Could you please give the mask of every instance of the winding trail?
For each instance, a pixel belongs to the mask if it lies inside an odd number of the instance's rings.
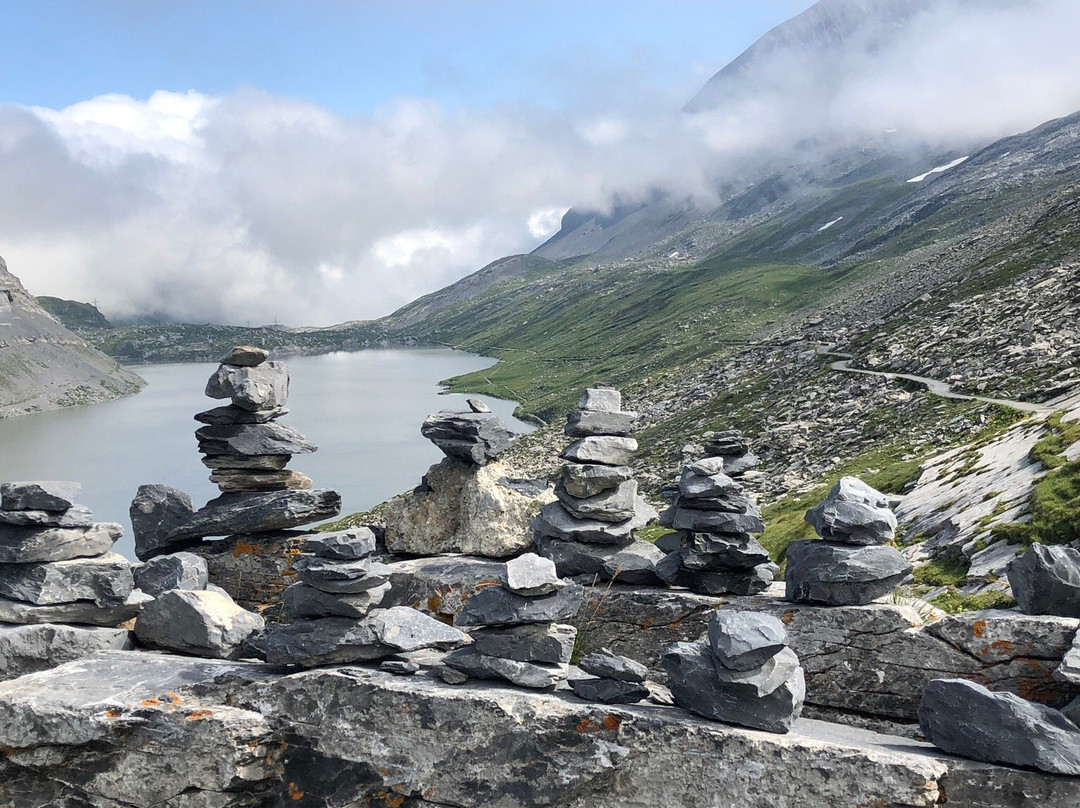
[[[831,351],[826,346],[818,345],[815,350],[819,355],[837,357],[841,359],[830,364],[831,369],[840,372],[877,376],[890,380],[901,379],[918,383],[926,387],[930,393],[948,399],[962,401],[977,401],[997,405],[1032,414],[1047,414],[1055,412],[1059,407],[1019,401],[961,394],[954,392],[951,385],[942,381],[910,374],[874,371],[851,367],[851,363],[854,359],[853,354]]]

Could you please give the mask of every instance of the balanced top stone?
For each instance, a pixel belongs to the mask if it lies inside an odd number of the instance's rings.
[[[719,663],[728,669],[736,671],[749,671],[760,667],[769,659],[780,653],[788,645],[788,634],[783,622],[770,615],[729,610],[719,610],[713,614],[708,627],[708,635],[711,648]]]
[[[494,460],[510,448],[517,435],[505,427],[494,413],[441,411],[430,416],[425,420],[421,428],[422,435],[430,440],[448,456],[483,466]]]
[[[491,413],[492,411],[488,405],[480,399],[470,398],[465,401],[473,413]]]
[[[64,512],[75,506],[75,499],[81,491],[81,484],[77,482],[51,481],[36,481],[34,482],[7,482],[0,484],[0,508],[6,511],[18,511],[29,510],[55,512]]]
[[[586,389],[582,395],[579,404],[579,409],[586,410],[608,412],[620,412],[622,405],[622,397],[619,390],[606,386],[597,386]]]
[[[805,518],[823,539],[861,545],[875,545],[886,544],[893,539],[897,525],[897,518],[889,507],[887,497],[857,478],[848,476],[841,479],[822,502],[807,512]]]
[[[533,596],[549,594],[559,588],[561,584],[554,562],[533,553],[527,553],[506,563],[505,584],[506,588],[515,593],[526,596]]]
[[[267,362],[255,367],[240,367],[232,365],[221,365],[208,381],[205,392],[208,397],[216,399],[231,399],[234,405],[244,410],[253,411],[271,410],[282,407],[287,403],[289,391],[289,374],[287,366],[278,362]]]
[[[254,367],[262,364],[269,358],[269,352],[261,348],[246,346],[237,346],[232,349],[228,355],[221,360],[221,364],[234,366],[247,367]]]

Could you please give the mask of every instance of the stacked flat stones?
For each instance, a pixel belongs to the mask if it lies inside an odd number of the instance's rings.
[[[643,665],[626,657],[615,654],[608,649],[603,648],[585,656],[578,665],[579,670],[591,676],[571,678],[569,684],[576,695],[583,700],[608,704],[624,704],[635,703],[650,696],[650,692],[645,683],[648,675],[648,669]]]
[[[719,458],[723,460],[725,473],[732,478],[748,478],[753,475],[760,461],[758,457],[752,452],[748,441],[739,430],[728,430],[720,432],[707,433],[705,442],[704,455],[709,458]]]
[[[113,523],[95,523],[91,511],[75,502],[82,486],[76,482],[41,481],[0,483],[0,623],[19,624],[39,624],[54,623],[114,627],[136,616],[146,598],[136,591],[130,562],[110,550],[122,533],[121,525]]]
[[[573,626],[565,624],[575,617],[586,599],[583,586],[559,579],[552,561],[530,553],[507,562],[500,585],[485,587],[471,596],[458,616],[456,624],[470,631],[474,643],[452,652],[444,658],[444,679],[455,684],[469,678],[505,680],[522,687],[541,689],[552,688],[566,679],[577,632]]]
[[[284,612],[293,622],[271,625],[254,643],[270,663],[304,667],[381,660],[399,654],[425,649],[448,650],[459,646],[467,640],[462,632],[409,607],[377,608],[390,588],[390,568],[371,557],[376,549],[376,537],[370,529],[362,529],[310,536],[306,539],[306,553],[294,563],[299,581],[286,589],[284,595]],[[414,669],[406,664],[393,672],[409,672]]]
[[[426,418],[421,427],[421,434],[430,440],[447,456],[478,466],[484,466],[496,459],[511,447],[517,435],[506,428],[486,404],[476,399],[468,399],[469,412],[440,411]]]
[[[854,477],[845,477],[834,486],[825,500],[806,514],[806,520],[823,540],[795,541],[787,549],[786,598],[792,601],[838,606],[867,604],[890,593],[908,578],[914,567],[897,549],[887,545],[894,537],[897,521],[886,496]]]
[[[630,436],[638,419],[635,413],[622,411],[621,393],[611,387],[594,387],[586,390],[576,411],[569,413],[565,434],[576,439],[560,456],[567,461],[555,490],[558,501],[544,506],[532,525],[538,553],[554,561],[561,576],[615,579],[628,583],[657,584],[655,565],[663,556],[651,543],[634,540],[633,532],[656,518],[657,512],[638,495],[637,484],[628,465],[638,443]]]
[[[783,623],[775,617],[747,612],[720,610],[710,620],[707,639],[693,643],[677,643],[665,649],[661,656],[661,662],[669,678],[669,686],[676,704],[689,711],[710,719],[771,732],[787,733],[801,713],[805,696],[805,678],[798,657],[788,646],[788,636]]]
[[[195,544],[204,537],[273,533],[333,517],[340,512],[340,495],[331,490],[312,490],[311,478],[286,468],[293,455],[312,453],[318,448],[294,430],[276,421],[288,412],[289,370],[283,363],[267,361],[267,351],[245,345],[233,349],[207,383],[206,395],[215,399],[231,399],[229,404],[196,414],[195,419],[206,425],[195,431],[204,464],[211,469],[210,478],[223,493],[196,512],[188,495],[163,485],[142,485],[130,509],[138,558],[143,560]]]
[[[760,509],[745,494],[741,484],[725,473],[726,459],[716,455],[685,466],[680,479],[678,496],[662,518],[661,523],[677,531],[662,537],[657,544],[671,552],[657,565],[657,574],[668,583],[686,587],[697,593],[710,595],[731,594],[747,595],[761,592],[771,584],[778,569],[767,552],[751,534],[763,532],[764,526]]]

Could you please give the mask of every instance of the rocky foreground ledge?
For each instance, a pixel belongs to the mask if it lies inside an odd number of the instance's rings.
[[[507,808],[528,805],[567,808],[628,808],[664,805],[779,808],[935,806],[1075,808],[1077,780],[946,757],[920,742],[804,719],[787,736],[757,732],[694,719],[679,709],[661,706],[607,707],[580,701],[568,692],[538,693],[486,683],[449,686],[427,671],[405,678],[355,666],[292,673],[263,664],[208,661],[143,652],[114,651],[0,684],[0,805],[22,808],[53,806],[220,808],[267,806],[445,806]]]

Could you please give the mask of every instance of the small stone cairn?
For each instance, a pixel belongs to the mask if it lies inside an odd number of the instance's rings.
[[[469,412],[440,411],[428,417],[421,426],[421,434],[430,440],[449,457],[461,460],[478,467],[482,467],[495,460],[510,448],[518,435],[506,428],[488,406],[478,399],[468,399]]]
[[[791,601],[840,606],[867,604],[890,593],[912,573],[913,565],[897,550],[887,544],[894,538],[897,521],[887,497],[855,477],[845,477],[836,484],[822,503],[808,511],[805,518],[823,540],[794,541],[787,549],[786,598]]]
[[[575,617],[586,599],[583,586],[560,579],[557,575],[554,563],[533,553],[529,553],[507,562],[500,585],[485,587],[471,596],[455,622],[470,631],[474,644],[454,650],[444,658],[443,679],[450,683],[460,683],[469,678],[506,680],[523,688],[551,689],[567,678],[577,630],[566,622]]]
[[[381,660],[388,661],[387,670],[393,673],[414,673],[419,667],[405,660],[388,660],[397,655],[425,649],[447,650],[458,647],[467,640],[462,632],[409,607],[377,608],[391,587],[389,568],[372,557],[376,550],[376,536],[368,528],[307,537],[305,554],[293,564],[300,581],[285,589],[284,612],[293,622],[271,625],[252,643],[270,663],[303,667]]]
[[[544,506],[532,525],[538,553],[554,562],[560,576],[595,578],[640,584],[659,584],[654,567],[664,555],[651,543],[635,539],[632,533],[657,518],[657,512],[640,496],[629,463],[638,443],[630,437],[637,419],[636,413],[622,411],[621,392],[609,387],[594,387],[585,390],[578,409],[568,414],[565,435],[577,439],[560,454],[567,461],[554,491],[558,501]]]
[[[608,649],[603,648],[585,656],[578,664],[578,669],[591,676],[570,678],[569,684],[576,695],[583,700],[608,704],[626,704],[635,703],[649,697],[650,691],[646,684],[648,669],[643,665],[626,657],[615,654]]]
[[[131,565],[126,559],[110,550],[123,531],[118,523],[95,523],[90,510],[74,502],[82,488],[78,482],[43,481],[39,482],[8,482],[0,484],[0,623],[28,625],[52,623],[115,627],[135,617],[148,599],[135,589]]]
[[[756,613],[722,610],[714,613],[709,625],[707,638],[694,643],[677,643],[665,649],[661,656],[661,662],[669,678],[669,686],[676,704],[691,712],[710,719],[776,733],[787,733],[801,713],[805,696],[804,673],[797,656],[788,646],[788,636],[783,623],[775,617]]]
[[[286,364],[267,361],[267,351],[244,345],[233,349],[208,381],[205,394],[213,399],[230,399],[232,403],[197,414],[195,419],[206,425],[195,431],[204,464],[211,469],[210,478],[223,493],[196,512],[187,494],[160,484],[141,486],[130,510],[138,558],[144,560],[198,544],[204,537],[269,534],[330,518],[340,513],[341,496],[332,490],[312,490],[312,481],[305,475],[285,468],[293,455],[314,452],[318,448],[292,429],[276,421],[288,412],[289,374]]]
[[[711,595],[730,594],[747,595],[759,593],[771,584],[778,570],[765,549],[751,534],[763,532],[764,528],[761,512],[744,491],[741,483],[727,473],[729,463],[735,477],[741,477],[757,463],[745,441],[736,432],[726,432],[710,444],[710,451],[724,452],[684,466],[679,483],[678,494],[671,507],[662,515],[661,524],[677,530],[658,539],[657,546],[670,551],[657,566],[657,574],[668,583],[686,587],[697,593]]]

